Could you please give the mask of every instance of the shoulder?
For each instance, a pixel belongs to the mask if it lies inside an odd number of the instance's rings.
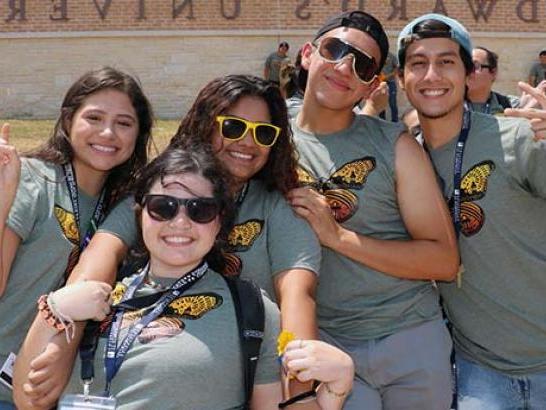
[[[400,123],[395,123],[388,121],[386,121],[378,117],[365,115],[357,115],[355,121],[357,121],[357,128],[367,133],[367,137],[373,140],[382,140],[393,145],[399,138],[405,129],[404,125]]]

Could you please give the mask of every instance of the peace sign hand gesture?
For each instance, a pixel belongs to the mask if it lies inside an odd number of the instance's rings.
[[[0,217],[3,222],[6,219],[14,199],[18,185],[20,176],[21,162],[15,147],[9,144],[9,124],[4,123],[0,131],[0,192],[3,192],[0,196]]]
[[[507,116],[526,118],[530,120],[531,126],[535,134],[535,140],[546,139],[546,82],[542,81],[538,86],[534,88],[528,84],[523,82],[518,83],[519,88],[528,96],[529,101],[524,104],[523,108],[507,109],[503,112]],[[535,106],[541,108],[526,108]]]

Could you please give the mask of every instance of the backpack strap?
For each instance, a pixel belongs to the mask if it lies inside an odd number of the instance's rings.
[[[231,293],[235,309],[239,331],[243,364],[245,397],[244,409],[250,408],[250,403],[252,394],[257,363],[260,353],[260,349],[264,334],[265,318],[265,313],[261,290],[253,282],[236,278],[223,276],[227,283]]]
[[[496,97],[499,103],[504,109],[508,108],[512,108],[510,101],[508,97],[502,94],[495,92],[492,93],[496,96]]]

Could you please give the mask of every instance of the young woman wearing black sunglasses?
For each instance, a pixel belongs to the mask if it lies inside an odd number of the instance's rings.
[[[193,146],[191,152],[178,149],[169,149],[152,161],[142,172],[136,186],[136,219],[140,234],[137,250],[141,268],[117,283],[109,298],[109,285],[93,281],[69,285],[49,295],[48,307],[53,315],[73,321],[92,319],[100,320],[98,343],[91,366],[95,377],[89,385],[87,404],[111,406],[104,408],[218,409],[239,408],[244,398],[241,366],[239,330],[231,293],[226,282],[217,271],[222,268],[221,244],[232,226],[234,209],[231,195],[226,188],[226,180],[213,156],[207,150]],[[275,409],[281,393],[276,356],[276,339],[279,331],[278,308],[264,297],[265,323],[251,404],[251,409]],[[82,393],[81,372],[82,362],[78,359],[60,402],[61,408],[85,399],[74,395]],[[31,349],[59,332],[46,319],[40,322],[40,340],[28,340],[20,353],[25,357],[28,344],[32,342]],[[106,316],[112,302],[112,314]]]

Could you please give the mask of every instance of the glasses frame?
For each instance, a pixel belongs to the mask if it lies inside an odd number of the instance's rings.
[[[355,50],[363,55],[373,62],[376,71],[377,69],[377,65],[374,57],[371,56],[367,53],[355,46],[347,42],[340,38],[336,37],[326,37],[316,41],[310,43],[315,47],[320,58],[329,63],[337,64],[341,62],[350,56],[352,56],[352,70],[354,75],[358,80],[360,82],[365,85],[369,85],[373,83],[378,76],[376,72],[371,79],[367,81],[363,79],[357,74],[356,67],[356,63],[357,57],[354,52],[351,51],[351,49]],[[321,44],[328,39],[334,39],[346,45],[348,50],[344,56],[337,60],[332,60],[322,55],[321,51]]]
[[[219,115],[215,117],[218,124],[220,133],[223,138],[232,141],[238,141],[243,139],[246,135],[249,129],[252,130],[252,136],[255,144],[261,147],[270,148],[276,143],[281,131],[281,128],[277,126],[270,123],[264,122],[257,122],[246,120],[246,119],[231,115]],[[230,138],[225,136],[223,130],[223,122],[226,120],[232,120],[241,121],[245,125],[245,129],[242,133],[240,137],[234,138]],[[272,128],[275,130],[275,136],[273,140],[270,144],[264,144],[259,141],[256,133],[256,129],[260,126],[264,126]]]
[[[474,70],[475,71],[481,71],[486,68],[490,73],[492,69],[492,66],[488,64],[482,64],[478,62],[473,62]]]
[[[178,198],[170,195],[160,194],[145,194],[142,200],[141,206],[146,209],[146,211],[151,218],[156,221],[163,222],[172,221],[179,213],[182,206],[185,210],[186,216],[193,222],[201,224],[207,224],[211,222],[220,214],[221,210],[218,201],[214,198],[206,197]],[[166,198],[166,199],[176,203],[176,209],[173,215],[168,218],[164,218],[161,216],[157,217],[157,214],[152,214],[149,209],[148,205],[149,201],[154,198]],[[216,211],[213,217],[207,220],[196,220],[192,209],[199,209],[199,205],[203,203],[212,204],[216,205]],[[188,207],[188,202],[192,206]]]

